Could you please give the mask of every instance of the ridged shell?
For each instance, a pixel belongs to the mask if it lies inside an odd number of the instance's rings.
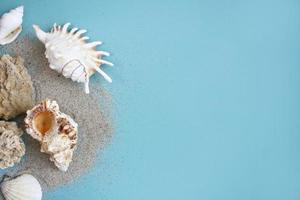
[[[85,30],[79,30],[78,28],[74,28],[69,31],[67,30],[71,23],[67,23],[63,26],[57,26],[55,23],[50,33],[46,33],[41,30],[38,26],[34,25],[33,26],[40,41],[44,43],[46,48],[45,55],[49,62],[50,68],[60,73],[64,76],[73,80],[73,81],[85,83],[85,92],[89,94],[89,79],[96,71],[102,75],[108,82],[112,82],[112,79],[105,73],[100,69],[100,65],[105,64],[112,66],[114,65],[110,62],[106,61],[101,58],[104,56],[108,56],[110,53],[103,51],[97,51],[95,47],[103,42],[98,41],[87,43],[88,37],[82,37],[81,35],[87,31]]]
[[[41,200],[42,198],[42,190],[40,184],[36,178],[29,174],[24,174],[22,175],[21,175],[11,179],[9,178],[4,179],[4,180],[1,185],[1,190],[6,200]]]
[[[27,115],[24,121],[25,121],[26,132],[41,143],[41,151],[50,155],[50,160],[62,171],[67,171],[69,165],[72,160],[73,153],[76,147],[77,141],[78,125],[70,116],[63,113],[59,111],[59,107],[56,101],[44,100],[39,104],[27,111]]]
[[[15,40],[22,30],[23,14],[24,7],[22,6],[16,8],[11,10],[3,15],[2,16],[0,20],[0,45],[4,45],[12,42]]]

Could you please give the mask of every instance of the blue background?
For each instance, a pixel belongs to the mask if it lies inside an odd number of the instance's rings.
[[[22,34],[33,33],[31,25],[35,23],[48,30],[54,22],[62,23],[71,22],[77,26],[88,29],[88,35],[94,40],[99,39],[105,42],[102,49],[113,53],[109,60],[114,62],[115,67],[111,68],[106,67],[105,71],[113,77],[113,84],[107,85],[99,76],[93,77],[92,84],[100,80],[104,87],[112,93],[115,103],[115,133],[112,143],[107,147],[93,170],[71,184],[44,194],[44,199],[78,199],[141,200],[167,199],[212,200],[218,199],[229,200],[255,200],[277,199],[292,200],[300,199],[300,58],[300,0],[294,0],[200,0],[196,1],[156,0],[147,1],[121,0],[110,1],[106,0],[75,1],[59,0],[36,1],[32,0],[20,1],[0,0],[0,13],[21,4],[25,5],[24,30]]]

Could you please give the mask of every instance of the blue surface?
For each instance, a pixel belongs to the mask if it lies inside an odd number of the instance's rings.
[[[75,183],[44,194],[45,199],[73,199],[144,200],[165,199],[180,200],[184,199],[195,200],[267,200],[293,200],[300,199],[300,107],[300,0],[263,0],[241,1],[234,0],[164,1],[153,0],[149,1],[118,0],[112,1],[71,1],[55,0],[39,1],[27,0],[21,1],[1,0],[0,5],[1,12],[20,4],[25,4],[24,33],[33,31],[31,26],[34,22],[47,29],[55,22],[62,23],[70,21],[78,27],[87,28],[92,39],[99,39],[105,42],[102,49],[112,52],[110,59],[116,66],[112,69],[106,67],[105,71],[112,76],[114,81],[112,85],[104,85],[114,96],[116,106],[115,117],[116,132],[111,145],[107,148],[93,171],[79,179]],[[99,81],[101,77],[94,77],[91,83]]]

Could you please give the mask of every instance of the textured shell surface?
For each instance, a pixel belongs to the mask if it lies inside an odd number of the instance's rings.
[[[0,168],[3,169],[14,166],[14,164],[18,163],[24,155],[25,153],[25,146],[21,136],[24,132],[19,128],[18,128],[16,123],[12,122],[0,121]]]
[[[7,120],[11,119],[25,112],[33,106],[33,96],[34,92],[33,85],[32,81],[27,69],[24,65],[24,60],[20,57],[12,57],[8,55],[0,56],[0,118]]]
[[[59,111],[59,107],[56,101],[44,100],[39,104],[27,111],[27,115],[24,121],[25,121],[26,132],[30,135],[35,139],[39,141],[41,145],[41,151],[50,155],[50,160],[62,171],[67,171],[68,167],[72,160],[74,150],[75,150],[77,142],[78,125],[70,116]]]
[[[4,14],[2,16],[0,19],[0,45],[4,45],[12,42],[16,39],[22,30],[23,14],[24,7],[22,6],[18,6],[20,7],[15,8]]]
[[[42,198],[42,189],[40,184],[36,178],[29,174],[23,174],[13,178],[5,178],[2,183],[1,185],[1,189],[2,193],[6,200],[41,200]]]
[[[109,56],[109,53],[104,51],[97,51],[95,46],[102,44],[102,42],[98,41],[88,43],[87,41],[89,38],[81,35],[87,31],[76,28],[72,28],[69,32],[68,28],[70,25],[70,23],[66,23],[65,25],[61,26],[54,25],[51,32],[47,33],[41,30],[37,25],[33,25],[37,36],[40,41],[44,43],[46,48],[45,55],[49,62],[50,68],[62,74],[67,78],[69,78],[73,81],[78,82],[85,83],[85,92],[89,94],[89,78],[96,72],[100,73],[108,82],[112,82],[112,79],[103,71],[99,68],[102,64],[106,64],[113,67],[112,63],[102,59],[104,55],[105,56]]]

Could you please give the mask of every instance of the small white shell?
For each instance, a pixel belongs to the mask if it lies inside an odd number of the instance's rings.
[[[24,174],[11,179],[6,177],[1,185],[1,190],[6,200],[41,200],[42,198],[42,190],[40,184],[36,178],[29,174]]]
[[[45,55],[49,62],[50,68],[62,74],[67,78],[69,78],[77,82],[85,83],[85,92],[89,94],[89,78],[96,72],[100,73],[108,82],[112,82],[112,79],[105,73],[100,69],[101,64],[105,64],[110,66],[114,65],[110,62],[106,61],[101,58],[104,56],[108,56],[110,53],[103,51],[97,51],[95,47],[99,45],[103,42],[98,41],[87,43],[88,37],[82,37],[81,35],[87,31],[85,30],[79,30],[78,28],[74,28],[69,31],[67,30],[71,23],[67,23],[61,27],[54,24],[54,25],[50,33],[47,33],[41,30],[38,26],[34,25],[33,26],[36,32],[38,39],[45,44],[46,51]]]
[[[4,45],[12,42],[15,40],[22,30],[23,14],[24,7],[22,6],[16,8],[11,10],[3,15],[2,16],[0,19],[0,45]]]

